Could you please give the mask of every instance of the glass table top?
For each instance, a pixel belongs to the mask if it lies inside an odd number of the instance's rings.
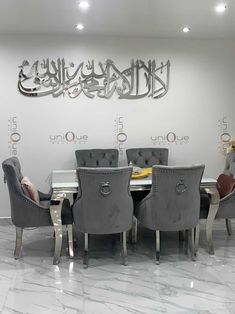
[[[65,188],[78,188],[78,182],[77,177],[76,170],[54,170],[52,173],[52,188],[55,189],[60,188],[58,189]],[[139,179],[131,179],[130,184],[130,186],[151,186],[152,182],[152,177],[150,176],[145,178]],[[216,180],[212,178],[202,178],[201,183],[201,187],[212,187],[216,186],[217,180]]]

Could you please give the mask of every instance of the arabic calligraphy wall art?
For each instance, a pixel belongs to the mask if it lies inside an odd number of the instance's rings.
[[[57,97],[67,94],[71,98],[77,98],[81,93],[90,98],[98,97],[108,99],[112,97],[115,92],[120,99],[139,99],[147,96],[156,99],[163,97],[168,92],[169,86],[170,63],[169,60],[165,63],[161,62],[158,66],[155,60],[150,60],[146,63],[141,60],[132,60],[127,68],[120,71],[112,60],[108,59],[103,63],[99,62],[95,69],[94,59],[86,63],[82,62],[77,66],[72,62],[66,64],[64,58],[55,61],[48,58],[40,62],[37,60],[31,66],[27,60],[24,60],[20,66],[18,88],[21,94],[31,97],[36,97],[50,95]]]

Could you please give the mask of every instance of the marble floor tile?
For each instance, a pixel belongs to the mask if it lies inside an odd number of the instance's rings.
[[[89,269],[83,269],[82,258],[82,236],[79,236],[78,245],[74,260],[69,259],[67,249],[66,240],[64,238],[60,265],[56,266],[52,265],[54,243],[53,228],[42,228],[24,231],[23,244],[23,253],[20,260],[14,260],[13,255],[15,236],[15,228],[8,222],[0,222],[0,313],[7,314],[19,313],[24,314],[52,314],[56,313],[77,314],[153,314],[161,313],[178,314],[235,314],[235,235],[227,236],[224,222],[215,222],[214,237],[215,255],[211,256],[206,252],[205,225],[202,224],[197,262],[192,262],[184,247],[183,243],[179,243],[177,233],[163,233],[161,237],[161,265],[155,265],[155,245],[154,232],[139,227],[137,247],[128,244],[128,266],[123,266],[118,238],[114,248],[111,247],[111,240],[109,236],[91,236],[89,243]]]

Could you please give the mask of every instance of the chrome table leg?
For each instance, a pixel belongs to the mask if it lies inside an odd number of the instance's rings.
[[[50,212],[52,220],[54,226],[55,236],[55,246],[53,263],[54,265],[58,265],[60,261],[61,250],[62,244],[62,233],[63,235],[62,228],[61,214],[62,204],[65,196],[64,192],[59,194],[56,193],[52,195],[50,208]]]
[[[68,241],[69,253],[69,257],[72,258],[74,257],[73,244],[73,225],[68,225],[66,226],[67,228]]]
[[[212,237],[213,225],[219,206],[220,197],[218,191],[216,187],[211,187],[213,188],[205,188],[206,192],[211,195],[211,200],[208,215],[206,222],[206,233],[208,249],[209,254],[214,254],[214,250]]]

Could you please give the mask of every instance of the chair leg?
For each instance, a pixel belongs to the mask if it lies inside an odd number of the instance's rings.
[[[88,268],[88,246],[89,240],[88,233],[85,233],[84,236],[84,253],[83,264],[84,268]]]
[[[15,244],[14,257],[15,259],[19,259],[21,254],[22,244],[23,228],[17,227],[16,228],[16,240]]]
[[[126,232],[123,232],[122,235],[122,251],[123,265],[126,266],[128,265],[127,256],[127,252],[126,237]]]
[[[190,245],[191,257],[192,261],[195,261],[196,260],[195,253],[195,235],[194,228],[191,229],[189,235],[190,233]]]
[[[200,229],[200,221],[197,226],[195,228],[195,245],[194,243],[195,247],[195,257],[197,254],[199,243]]]
[[[69,253],[69,257],[72,258],[74,257],[73,244],[73,226],[71,223],[70,225],[66,225],[68,240]]]
[[[137,219],[134,215],[133,217],[132,230],[131,229],[132,233],[132,243],[135,244],[137,243],[137,222],[138,224]]]
[[[156,264],[159,265],[160,263],[160,231],[158,230],[156,230]]]
[[[231,236],[232,235],[232,231],[231,220],[229,219],[225,219],[226,223],[226,227],[228,235]]]
[[[78,235],[76,231],[74,223],[73,223],[72,227],[73,239],[73,247],[76,248],[77,248],[78,244]]]

